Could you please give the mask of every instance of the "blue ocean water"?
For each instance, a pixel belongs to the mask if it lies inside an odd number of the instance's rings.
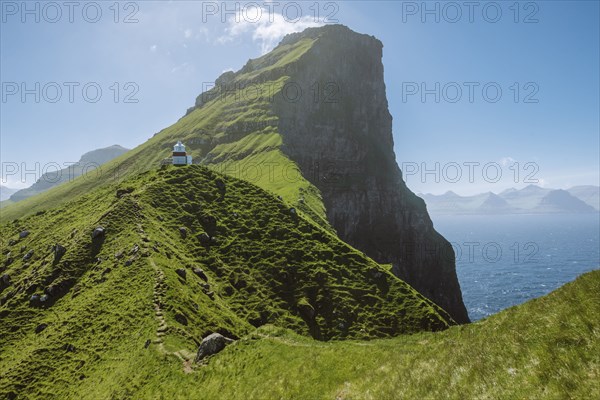
[[[585,272],[600,268],[600,214],[556,215],[528,215],[460,216],[432,215],[435,228],[451,242],[456,254],[457,273],[461,286],[464,301],[471,319],[476,321],[509,307],[546,294],[568,282]]]

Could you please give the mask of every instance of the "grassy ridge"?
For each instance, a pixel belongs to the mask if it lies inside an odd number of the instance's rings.
[[[42,194],[13,204],[3,204],[0,220],[7,221],[60,205],[69,200],[100,187],[119,183],[125,179],[158,166],[161,160],[170,156],[173,144],[182,139],[195,161],[238,178],[247,180],[267,190],[282,196],[285,200],[293,204],[325,229],[332,230],[325,217],[325,210],[318,190],[300,175],[298,167],[280,151],[281,137],[277,129],[278,119],[271,111],[273,97],[279,96],[282,88],[289,78],[286,74],[286,68],[300,57],[311,47],[313,40],[305,39],[292,44],[280,46],[269,54],[250,61],[231,81],[221,83],[218,79],[215,87],[200,96],[201,104],[171,126],[161,131],[141,145],[94,171]]]
[[[261,325],[272,324],[318,340],[384,337],[405,333],[448,328],[451,321],[443,311],[387,270],[304,217],[300,211],[292,212],[289,204],[247,182],[219,175],[201,166],[176,167],[145,172],[118,185],[107,186],[55,208],[0,225],[3,261],[1,274],[9,274],[11,283],[0,291],[0,394],[23,393],[31,397],[62,398],[84,386],[94,398],[129,397],[163,373],[176,374],[184,367],[193,372],[191,360],[201,338],[215,331],[237,339],[248,335]],[[68,249],[62,258],[56,260],[51,247],[58,243]],[[30,302],[31,296],[49,294],[49,300],[40,307]],[[107,229],[103,238],[92,240],[90,233],[97,225]],[[19,232],[29,230],[28,236],[19,240]]]
[[[252,399],[467,399],[600,399],[600,271],[594,271],[546,296],[509,309],[480,322],[464,326],[453,327],[443,332],[418,334],[391,339],[359,342],[318,343],[277,328],[263,328],[240,343],[227,349],[199,373],[209,398]]]

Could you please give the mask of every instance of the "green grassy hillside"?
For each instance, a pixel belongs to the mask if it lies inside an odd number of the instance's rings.
[[[0,219],[6,221],[43,210],[58,205],[96,188],[117,183],[129,177],[158,166],[161,160],[170,156],[174,144],[179,140],[184,142],[195,163],[201,163],[221,172],[253,183],[282,197],[324,228],[332,230],[325,216],[325,210],[319,191],[302,176],[297,165],[281,152],[281,136],[277,130],[278,120],[271,110],[273,97],[278,95],[289,78],[286,74],[286,68],[300,57],[311,47],[313,40],[305,39],[292,44],[280,46],[270,53],[257,59],[252,60],[228,82],[221,77],[214,88],[198,97],[198,106],[174,124],[155,135],[148,141],[87,175],[37,196],[2,208]]]
[[[118,185],[104,187],[65,204],[0,226],[3,262],[0,274],[10,276],[0,290],[0,393],[23,393],[34,397],[63,398],[80,387],[90,385],[98,390],[96,398],[122,397],[134,392],[155,375],[169,370],[176,375],[184,367],[191,372],[193,355],[201,339],[214,331],[232,338],[244,337],[267,323],[319,340],[383,337],[426,330],[445,330],[452,322],[443,311],[381,266],[344,243],[280,199],[247,182],[223,176],[201,166],[169,167],[145,172]],[[101,225],[106,233],[92,240],[91,232]],[[56,243],[67,249],[63,256],[55,256]],[[24,230],[30,235],[19,237]]]
[[[15,260],[8,269],[15,283],[4,291],[0,315],[0,397],[23,398],[110,399],[119,398],[164,399],[441,399],[592,399],[600,396],[600,271],[590,272],[549,295],[509,309],[480,322],[433,333],[417,333],[389,339],[332,341],[324,342],[309,337],[310,326],[303,320],[302,311],[312,300],[305,290],[311,283],[299,278],[288,299],[260,284],[260,276],[227,258],[230,237],[249,250],[266,242],[236,235],[236,226],[244,225],[251,236],[279,227],[289,230],[291,236],[303,234],[304,226],[315,228],[311,235],[324,232],[303,220],[295,226],[277,200],[266,201],[265,213],[248,217],[242,206],[269,196],[242,182],[226,179],[225,205],[213,188],[215,176],[199,169],[191,180],[179,170],[147,174],[143,179],[129,182],[132,193],[116,200],[113,191],[83,200],[81,209],[70,206],[2,227],[2,241],[25,227],[32,229],[30,236],[11,247],[41,248],[26,266]],[[177,206],[172,199],[196,193],[196,185],[208,193],[201,200],[205,210],[218,216],[217,238],[226,239],[209,250],[199,248],[194,237],[203,229],[196,216],[185,211],[188,203]],[[315,272],[326,274],[333,296],[349,296],[331,301],[340,311],[357,300],[345,291],[359,290],[345,287],[355,273],[362,274],[366,265],[380,272],[379,267],[351,252],[355,259],[345,273],[333,262]],[[189,361],[200,337],[215,330],[240,339],[200,366]],[[30,308],[27,299],[44,287],[55,286],[69,277],[77,277],[73,286],[52,307]],[[69,249],[56,267],[41,249],[59,239]],[[106,239],[97,253],[89,243],[89,231],[100,222],[107,228]],[[55,223],[85,209],[88,214],[82,224],[55,231]],[[190,271],[192,264],[203,267],[215,299],[204,294],[203,281]],[[265,214],[272,213],[279,224],[251,230],[251,224],[260,225]],[[325,242],[309,240],[311,252],[319,251],[313,246],[338,245],[325,235]],[[387,293],[406,290],[401,283],[386,275],[393,288]],[[183,224],[193,233],[183,240],[177,230]],[[258,329],[262,304],[269,315]],[[181,265],[187,270],[185,281],[174,270]],[[419,298],[410,293],[405,295],[404,306]],[[164,189],[163,182],[175,187],[173,197]],[[238,214],[235,224],[225,215],[233,211]],[[115,236],[114,227],[131,227]],[[341,285],[332,283],[341,276],[348,275]],[[386,315],[384,307],[369,318]],[[175,255],[180,246],[186,246],[181,257]],[[327,331],[328,316],[322,320],[323,331]],[[308,268],[299,268],[297,274],[311,273]],[[348,337],[359,337],[365,333],[357,330]],[[362,330],[377,322],[365,320]],[[271,269],[255,264],[263,274]],[[427,310],[430,319],[440,321],[435,314]],[[271,248],[278,256],[290,253]],[[138,244],[139,251],[131,255],[134,243]],[[368,291],[377,296],[376,284]],[[244,193],[236,201],[233,192]],[[42,323],[48,327],[36,334]]]
[[[281,329],[265,327],[225,350],[198,372],[197,382],[206,390],[197,398],[251,399],[485,399],[600,399],[600,271],[595,271],[580,277],[549,295],[509,309],[478,323],[453,327],[443,332],[418,334],[368,342],[351,341],[328,343],[319,343]],[[150,397],[164,393],[154,387],[140,392]],[[187,388],[183,385],[177,394],[183,398]]]

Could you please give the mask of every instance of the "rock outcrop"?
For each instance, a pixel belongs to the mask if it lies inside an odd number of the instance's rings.
[[[213,333],[203,339],[198,349],[197,355],[195,361],[198,362],[209,356],[217,353],[224,349],[226,345],[233,342],[233,340],[225,337],[218,333]]]
[[[307,38],[317,39],[311,47],[287,72],[295,86],[302,88],[320,88],[318,97],[306,94],[291,102],[283,96],[276,96],[273,108],[279,119],[279,131],[283,138],[283,151],[298,164],[304,176],[321,191],[328,219],[343,240],[366,253],[380,263],[392,263],[394,273],[445,309],[459,323],[469,322],[455,270],[454,253],[448,241],[435,231],[423,201],[409,190],[404,182],[393,151],[392,118],[388,110],[382,60],[382,43],[374,37],[356,33],[343,26],[336,25],[311,29],[285,37],[281,44],[287,44]]]

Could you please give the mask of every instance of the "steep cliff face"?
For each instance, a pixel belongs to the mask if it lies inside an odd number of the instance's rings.
[[[156,168],[162,159],[169,156],[174,143],[181,139],[195,161],[219,172],[245,180],[279,196],[299,213],[329,232],[335,230],[342,239],[381,263],[392,263],[394,273],[449,312],[456,322],[468,321],[455,272],[453,252],[450,244],[434,230],[423,201],[408,190],[404,183],[393,152],[392,119],[387,107],[382,61],[382,43],[373,37],[356,33],[343,26],[325,26],[286,36],[272,52],[248,62],[240,71],[223,73],[217,80],[214,88],[200,95],[184,117],[123,156],[104,165],[104,173],[88,179],[78,179],[44,193],[43,201],[32,198],[4,208],[0,219],[9,220],[38,212],[100,187],[117,183],[142,171]]]
[[[454,253],[448,241],[435,231],[423,201],[409,190],[404,182],[393,151],[392,118],[388,110],[382,64],[382,43],[371,36],[358,34],[340,25],[311,29],[286,37],[281,45],[308,38],[316,39],[312,47],[287,72],[290,77],[287,87],[303,90],[303,95],[275,97],[274,110],[279,119],[279,131],[283,139],[282,151],[298,164],[304,176],[321,191],[328,219],[343,240],[366,253],[380,263],[392,263],[394,273],[449,312],[457,322],[469,322],[455,271]]]

